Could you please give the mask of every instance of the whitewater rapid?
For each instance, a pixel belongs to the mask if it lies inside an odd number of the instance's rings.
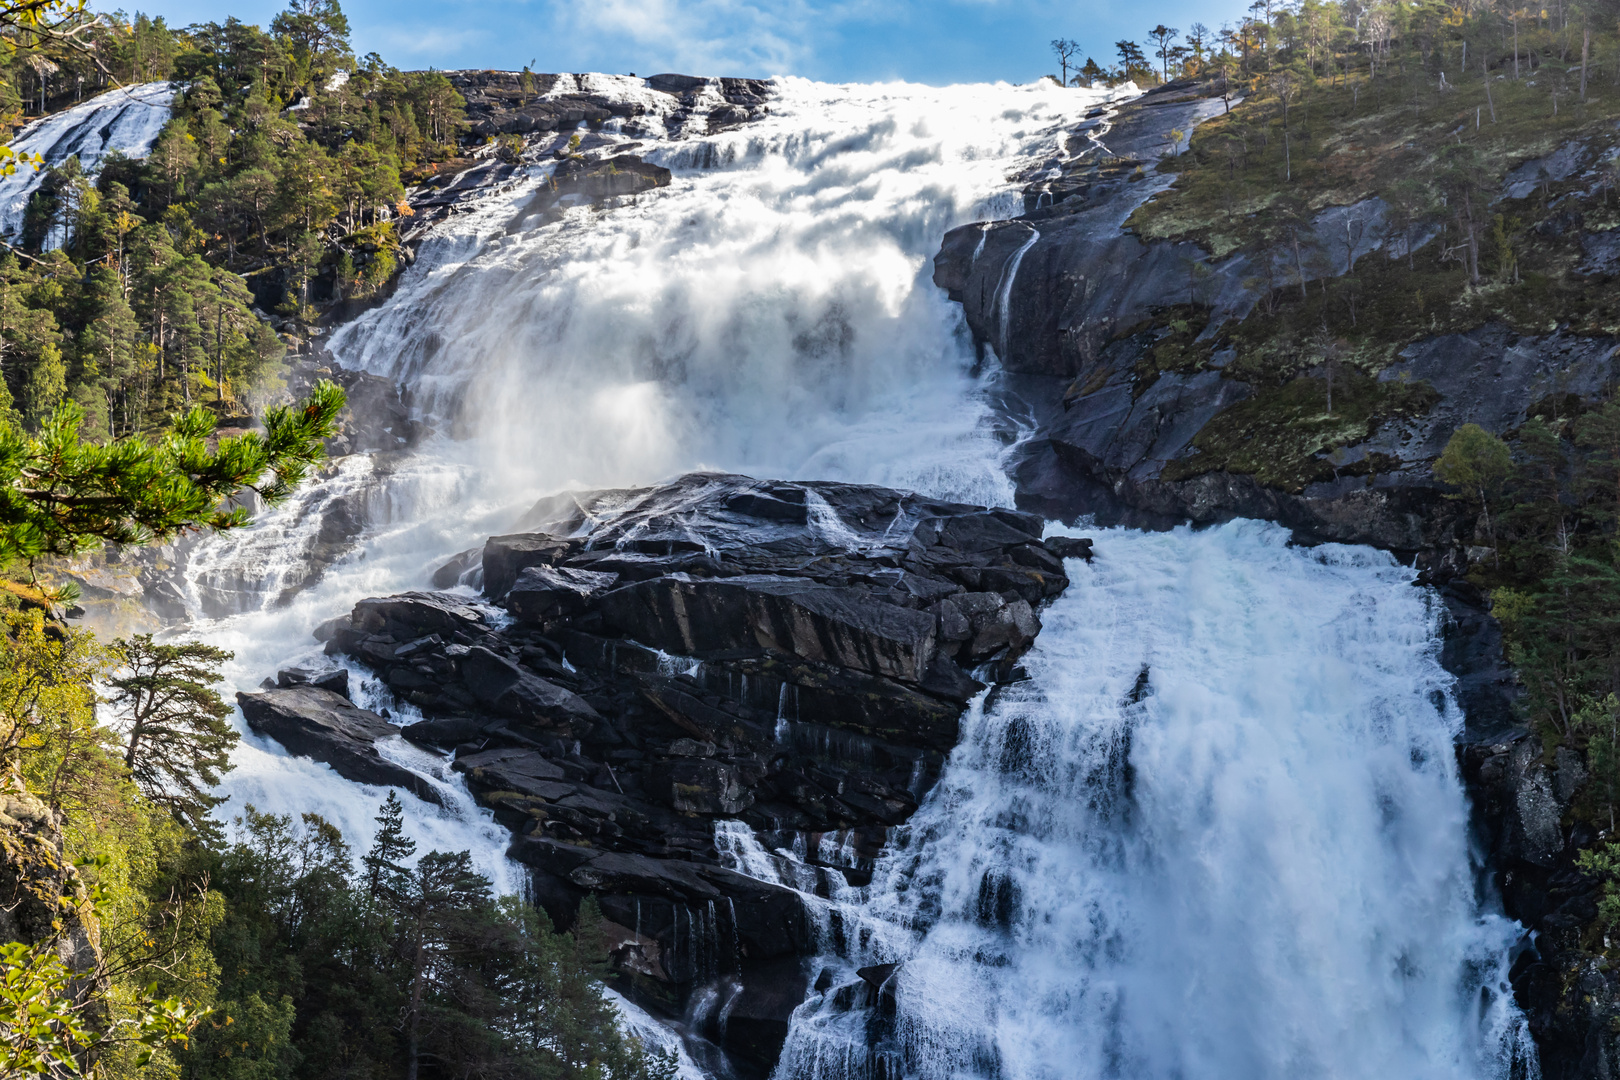
[[[857,966],[902,961],[893,985],[896,1015],[874,1047],[869,1015],[817,994],[798,1013],[778,1078],[997,1076],[1012,1080],[1123,1077],[1247,1080],[1533,1077],[1535,1054],[1507,982],[1508,956],[1522,929],[1479,903],[1467,843],[1468,811],[1452,746],[1463,722],[1437,654],[1439,603],[1384,552],[1332,545],[1301,550],[1278,525],[1238,522],[1199,532],[1097,531],[1094,563],[1068,562],[1073,585],[1043,613],[1044,631],[1024,663],[1031,677],[972,709],[940,782],[880,862],[873,884],[822,904],[828,963],[850,980]]]
[[[822,962],[846,978],[869,961],[900,960],[894,1024],[876,1047],[858,1019],[814,995],[799,1011],[778,1076],[805,1077],[1479,1078],[1525,1076],[1519,1019],[1501,985],[1515,929],[1476,896],[1451,742],[1460,720],[1435,654],[1436,611],[1405,569],[1366,549],[1290,549],[1277,528],[1239,523],[1204,532],[1102,533],[1096,562],[1049,611],[1025,681],[974,707],[945,774],[868,889],[812,903],[827,934]],[[329,345],[340,363],[399,379],[436,435],[411,452],[356,457],[250,530],[201,545],[186,568],[190,631],[234,652],[229,689],[251,690],[280,667],[323,660],[309,630],[366,597],[425,586],[434,566],[511,525],[538,496],[564,488],[650,483],[694,468],[887,484],[980,503],[1011,504],[1003,460],[1020,427],[987,404],[996,369],[976,356],[957,308],[930,282],[931,259],[948,227],[1016,213],[1022,205],[1011,179],[1055,166],[1074,127],[1106,94],[1042,87],[833,86],[778,79],[767,118],[729,132],[670,140],[653,115],[609,124],[601,137],[674,170],[670,187],[605,207],[574,206],[555,219],[530,211],[550,168],[544,161],[435,229],[391,300],[337,331]],[[364,849],[382,796],[247,732],[222,793],[276,813],[320,812]],[[448,808],[404,798],[421,850],[468,848],[504,892],[521,882],[502,854],[507,838],[438,757],[397,740],[385,753],[437,779]],[[334,502],[359,522],[353,548],[310,580]],[[768,878],[791,866],[742,835],[724,838],[744,868]],[[355,698],[413,718],[357,670]],[[657,106],[640,79],[591,82]],[[836,929],[867,928],[863,945]]]
[[[364,598],[420,587],[449,556],[504,531],[540,496],[560,489],[650,483],[696,468],[884,483],[988,503],[1009,504],[1013,491],[999,463],[1012,435],[981,399],[986,382],[956,308],[931,283],[931,259],[945,230],[965,221],[1014,213],[1021,205],[1006,176],[1058,155],[1066,129],[1106,96],[1037,87],[839,87],[783,79],[767,120],[710,138],[659,141],[656,113],[641,120],[655,135],[602,134],[674,170],[671,186],[609,208],[576,207],[554,222],[524,212],[551,171],[543,161],[515,186],[480,199],[434,230],[390,301],[340,329],[328,345],[341,364],[397,378],[437,434],[415,452],[354,457],[249,530],[205,542],[189,557],[184,590],[192,631],[237,654],[227,670],[229,689],[251,691],[281,667],[328,663],[309,631]],[[364,848],[384,791],[351,783],[247,731],[222,789],[231,803],[281,813],[319,812]],[[404,798],[420,849],[469,849],[500,890],[518,891],[522,874],[503,857],[508,833],[471,805],[462,783],[438,763],[449,811]],[[311,583],[310,567],[334,503],[363,523],[353,550]],[[415,716],[356,670],[353,692],[407,722]],[[655,98],[638,80],[596,78],[594,88]],[[427,753],[400,741],[384,752],[420,769]]]

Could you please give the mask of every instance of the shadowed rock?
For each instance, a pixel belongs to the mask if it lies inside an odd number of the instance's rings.
[[[400,787],[435,805],[442,805],[442,798],[424,778],[381,757],[374,744],[379,740],[399,733],[400,728],[370,710],[362,709],[334,691],[308,685],[297,685],[251,694],[238,692],[237,699],[249,727],[256,733],[274,738],[292,753],[331,765],[342,776],[360,783]]]
[[[727,869],[715,836],[720,823],[735,820],[818,852],[820,834],[840,829],[866,864],[820,867],[817,892],[867,880],[888,829],[906,822],[957,741],[962,710],[985,686],[968,669],[1009,680],[1041,628],[1035,609],[1068,586],[1062,557],[1042,544],[1040,518],[863,485],[761,481],[736,475],[694,474],[657,487],[569,493],[540,500],[523,521],[533,531],[489,538],[476,565],[462,557],[447,565],[438,582],[481,580],[488,603],[507,608],[508,621],[461,595],[425,592],[365,601],[329,632],[328,651],[358,658],[427,718],[404,731],[411,741],[452,751],[473,795],[516,835],[511,855],[531,868],[532,895],[560,927],[569,927],[584,896],[595,895],[608,921],[614,961],[644,1005],[675,1014],[722,983],[741,990],[724,1046],[768,1069],[808,980],[799,957],[814,944],[798,893]],[[1068,541],[1065,553],[1087,555],[1083,541]]]
[[[541,623],[580,613],[593,598],[610,588],[618,581],[618,574],[573,569],[565,567],[536,566],[523,569],[507,594],[507,609],[516,617],[527,621]]]
[[[599,606],[608,625],[643,643],[675,653],[693,655],[739,649],[767,649],[913,683],[921,682],[935,645],[935,618],[873,598],[868,590],[830,587],[783,576],[750,575],[707,581],[684,581],[668,576],[614,590],[603,597]]]

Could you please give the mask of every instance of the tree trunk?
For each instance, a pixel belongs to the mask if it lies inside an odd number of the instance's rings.
[[[1298,276],[1302,300],[1308,300],[1306,280],[1299,241],[1298,228],[1291,230],[1292,243],[1296,264],[1296,272]]]
[[[414,956],[414,971],[406,1032],[407,1050],[405,1080],[418,1080],[419,1068],[419,1052],[420,1042],[419,1035],[421,1004],[425,979],[423,947],[419,939]]]
[[[1584,32],[1581,60],[1580,99],[1584,104],[1587,97],[1588,65],[1590,52],[1591,34],[1589,26]]]

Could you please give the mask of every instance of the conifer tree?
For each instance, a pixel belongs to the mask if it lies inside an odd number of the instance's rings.
[[[324,454],[322,440],[332,435],[345,398],[338,386],[322,381],[300,407],[280,406],[265,414],[265,431],[222,439],[211,449],[207,443],[217,421],[199,406],[176,418],[167,435],[155,444],[134,436],[101,446],[81,438],[83,412],[70,401],[60,405],[37,437],[0,423],[0,557],[34,559],[42,555],[71,555],[106,541],[137,543],[166,538],[188,529],[228,530],[249,523],[247,507],[225,505],[246,488],[270,506],[285,500]]]
[[[108,682],[114,691],[111,700],[125,741],[123,760],[143,794],[157,805],[164,806],[196,834],[213,836],[217,827],[209,818],[209,812],[224,800],[210,791],[232,767],[230,754],[240,737],[228,721],[231,710],[212,685],[223,679],[219,667],[234,655],[201,642],[157,643],[149,633],[116,642],[112,647],[121,667]]]
[[[363,858],[368,894],[375,899],[390,891],[398,892],[404,887],[403,880],[409,875],[405,863],[415,854],[416,844],[403,830],[403,807],[396,792],[391,790],[380,808],[376,820],[379,827],[372,847]]]

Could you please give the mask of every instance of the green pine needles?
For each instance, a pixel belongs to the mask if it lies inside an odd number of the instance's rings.
[[[220,531],[247,526],[251,516],[239,497],[247,490],[271,508],[285,500],[324,456],[323,440],[332,435],[346,396],[334,383],[322,380],[303,403],[269,409],[264,418],[264,431],[213,440],[216,418],[200,405],[176,417],[169,431],[154,442],[136,436],[99,444],[80,437],[84,412],[73,402],[61,403],[36,436],[9,424],[0,424],[0,558],[28,560],[81,553],[107,541],[131,545],[164,540],[194,528]]]

